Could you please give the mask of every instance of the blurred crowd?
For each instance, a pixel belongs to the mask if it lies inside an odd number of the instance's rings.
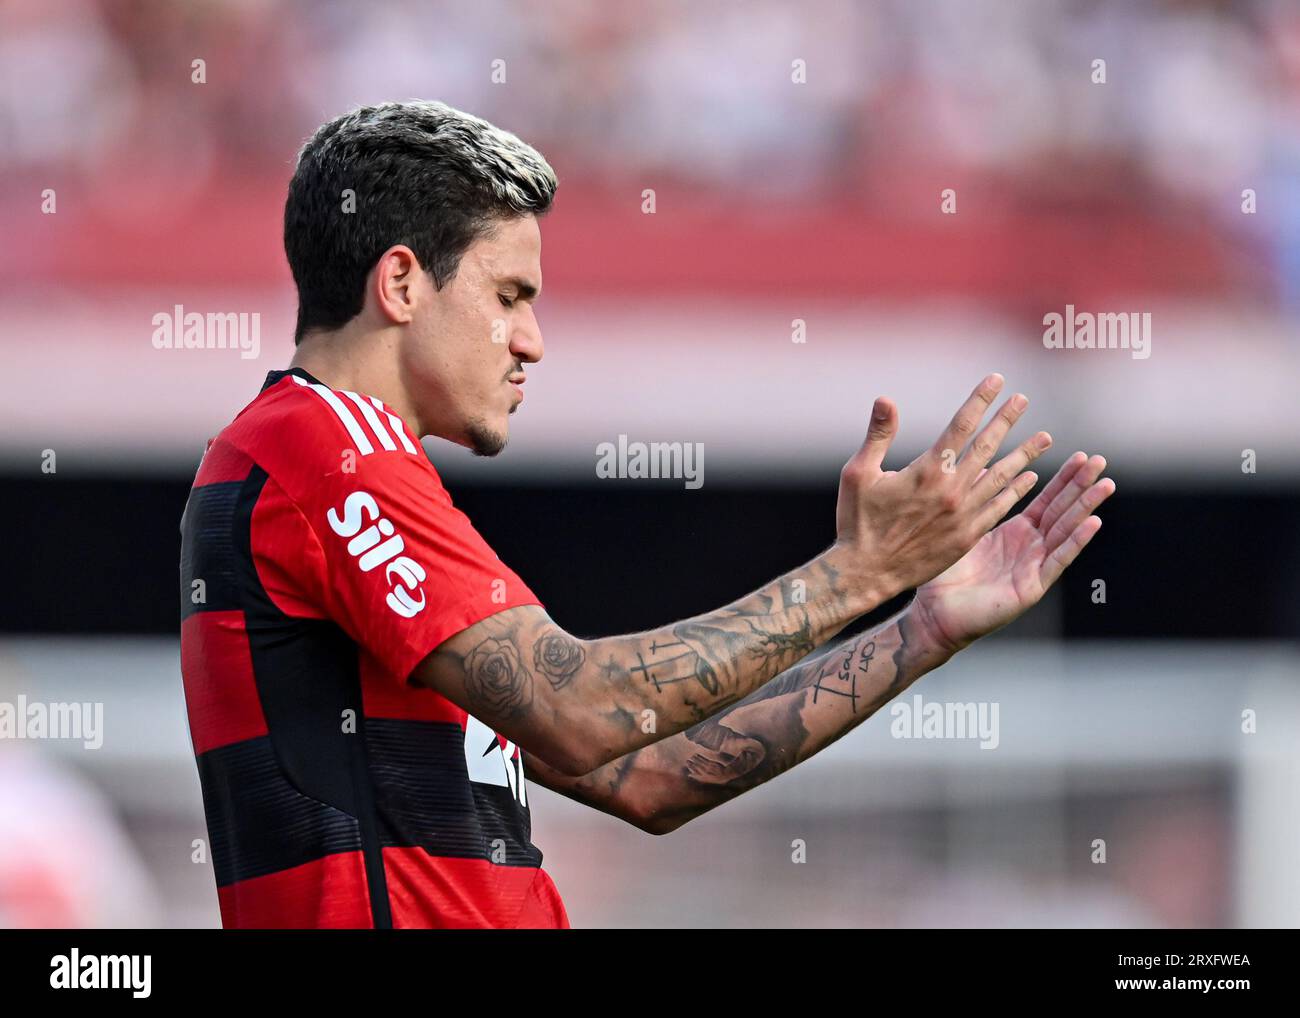
[[[34,182],[82,173],[115,195],[134,188],[173,205],[204,194],[215,180],[227,194],[247,185],[280,193],[296,147],[320,122],[358,103],[416,96],[440,98],[511,128],[544,150],[573,194],[672,182],[692,193],[723,194],[751,208],[816,203],[904,221],[931,215],[941,188],[954,185],[978,196],[971,213],[1060,216],[1137,215],[1199,226],[1268,251],[1277,291],[1289,303],[1300,251],[1300,6],[1283,0],[1034,0],[807,0],[654,0],[614,4],[580,0],[399,0],[373,4],[344,0],[213,0],[185,4],[150,0],[11,0],[0,7],[0,173]],[[1242,215],[1241,194],[1255,189],[1260,215]]]
[[[1207,198],[1264,171],[1296,143],[1300,82],[1300,8],[1284,1],[1202,2],[885,0],[881,2],[750,0],[522,3],[517,0],[399,0],[379,4],[302,0],[216,0],[200,3],[19,0],[0,6],[0,167],[110,158],[114,150],[147,146],[188,162],[223,153],[245,168],[284,163],[283,135],[306,133],[325,116],[354,104],[441,90],[449,101],[504,121],[596,175],[663,169],[706,183],[732,187],[800,189],[849,185],[871,191],[872,166],[898,161],[954,160],[989,173],[1025,174],[1098,188],[1099,182],[1070,169],[1125,164],[1146,187]],[[187,88],[192,58],[205,60],[209,87],[196,102]],[[1106,85],[1092,81],[1094,59],[1106,60]],[[804,60],[806,81],[792,88],[795,60]]]

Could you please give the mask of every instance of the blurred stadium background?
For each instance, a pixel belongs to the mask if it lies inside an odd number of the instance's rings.
[[[646,3],[52,2],[0,3],[0,354],[7,398],[0,409],[0,528],[6,536],[0,606],[0,699],[104,703],[104,746],[0,740],[0,925],[213,925],[219,923],[211,867],[191,860],[193,840],[207,837],[179,683],[177,589],[179,515],[203,446],[291,355],[294,296],[279,242],[282,198],[297,148],[316,125],[355,104],[416,96],[442,99],[515,131],[546,153],[562,180],[555,210],[543,224],[545,294],[538,311],[548,345],[504,455],[485,462],[445,443],[425,443],[457,502],[566,627],[585,636],[636,630],[719,605],[808,558],[832,539],[836,471],[861,440],[873,396],[887,392],[902,408],[898,464],[918,452],[978,378],[994,369],[1032,397],[1031,420],[1056,436],[1050,470],[1076,448],[1106,454],[1119,487],[1097,542],[1035,612],[913,687],[928,699],[999,703],[1000,745],[891,739],[885,713],[809,763],[668,837],[655,839],[539,789],[531,793],[535,839],[577,926],[1295,926],[1300,919],[1300,653],[1300,452],[1296,423],[1300,330],[1300,6],[1286,2],[650,2]],[[1042,315],[1065,308],[1152,314],[1152,355],[1044,349]],[[704,443],[705,483],[597,480],[595,447],[618,439]],[[152,315],[185,309],[261,314],[261,354],[152,348]],[[940,213],[942,189],[956,190],[957,214]]]

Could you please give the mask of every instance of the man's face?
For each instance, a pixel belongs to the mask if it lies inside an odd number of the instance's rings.
[[[497,455],[508,440],[508,418],[522,402],[523,365],[541,360],[544,344],[532,305],[542,286],[540,259],[541,241],[537,219],[531,215],[497,222],[491,232],[472,243],[463,255],[454,278],[439,292],[428,275],[421,312],[402,352],[402,370],[422,421],[429,422],[431,433],[463,445],[483,456]]]

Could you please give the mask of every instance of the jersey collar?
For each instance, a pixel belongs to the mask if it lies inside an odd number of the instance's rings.
[[[269,371],[260,391],[264,391],[289,375],[295,375],[312,384],[324,384],[302,368],[297,366],[286,369]]]

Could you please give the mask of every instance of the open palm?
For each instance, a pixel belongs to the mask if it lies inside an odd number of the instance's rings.
[[[1038,601],[1100,529],[1101,519],[1090,514],[1116,490],[1111,479],[1097,480],[1105,465],[1104,458],[1076,453],[1065,463],[1055,477],[1026,510],[990,531],[962,558],[918,590],[915,609],[935,640],[953,652],[1010,622]]]

